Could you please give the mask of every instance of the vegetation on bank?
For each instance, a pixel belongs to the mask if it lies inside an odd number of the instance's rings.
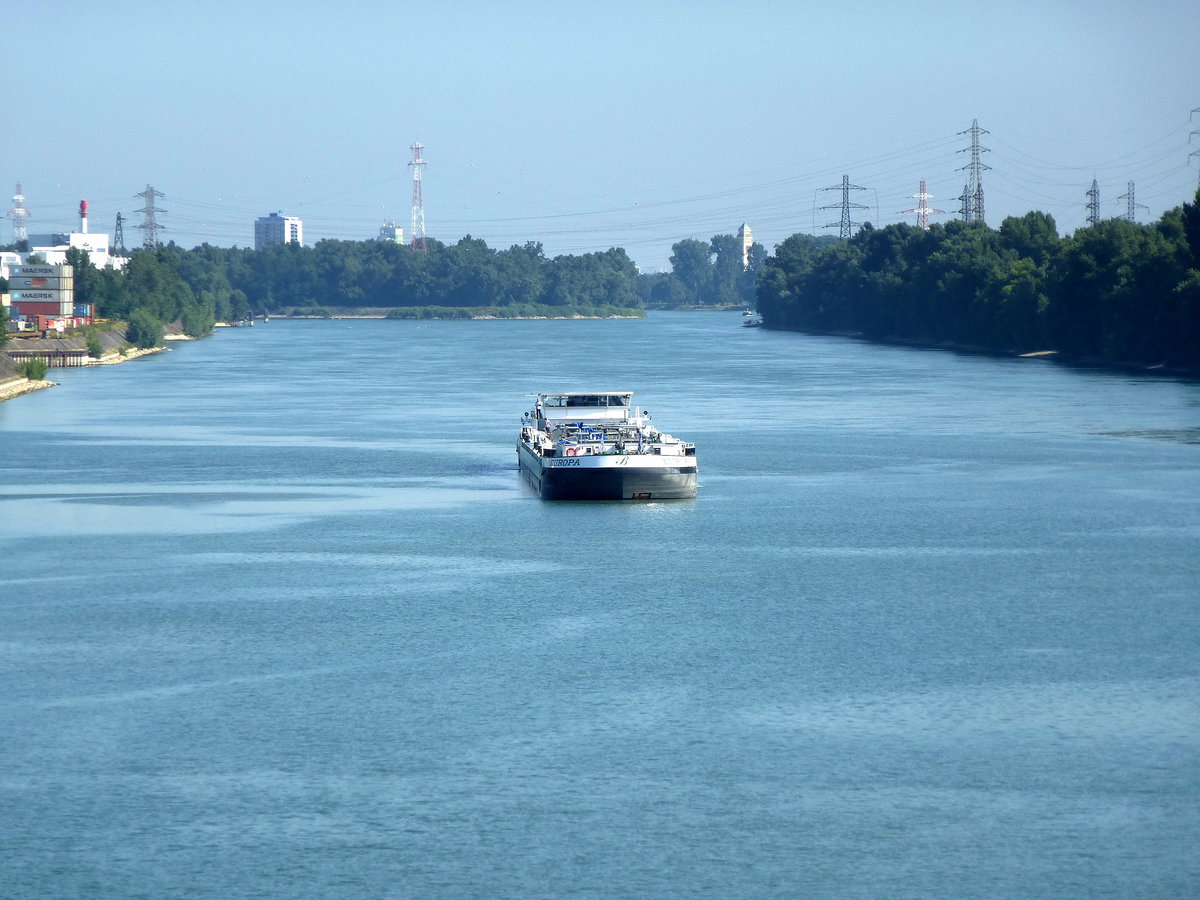
[[[87,252],[73,248],[67,251],[67,262],[74,267],[74,297],[76,304],[92,304],[94,317],[127,322],[128,342],[139,348],[149,348],[162,345],[166,323],[181,322],[184,333],[195,338],[210,333],[216,322],[245,316],[249,309],[244,296],[234,289],[216,272],[205,272],[201,266],[189,266],[186,260],[189,254],[172,245],[155,251],[134,250],[123,270],[101,269],[92,264]]]
[[[1070,358],[1114,365],[1164,366],[1175,369],[1200,370],[1200,191],[1195,201],[1167,212],[1155,224],[1141,225],[1122,220],[1105,220],[1060,239],[1053,218],[1039,211],[1005,219],[996,231],[981,223],[952,222],[924,229],[904,224],[877,229],[865,225],[852,239],[824,247],[807,235],[790,236],[765,263],[757,284],[758,308],[767,327],[858,334],[871,339],[969,347],[1002,352],[1055,350]]]
[[[742,245],[735,235],[720,233],[707,242],[688,238],[672,245],[671,272],[642,274],[638,280],[638,292],[643,306],[653,309],[722,307],[745,305],[755,304],[756,279],[766,257],[766,250],[761,244],[753,243],[748,252],[747,266],[743,265]]]
[[[170,244],[155,250],[133,250],[124,270],[96,269],[83,251],[69,250],[68,261],[75,266],[75,302],[93,304],[96,315],[130,322],[130,341],[142,347],[161,343],[163,324],[178,321],[188,336],[206,335],[218,321],[238,321],[253,313],[308,310],[319,316],[328,307],[370,307],[394,309],[396,317],[466,317],[467,309],[496,317],[642,315],[635,266],[622,249],[572,256],[545,257],[541,244],[531,242],[499,252],[468,236],[451,245],[429,239],[427,253],[389,242],[322,240],[311,248],[290,244],[255,250],[202,245],[189,251]]]
[[[49,366],[48,362],[45,358],[39,357],[35,357],[24,361],[19,364],[19,370],[23,376],[32,381],[40,381],[45,379]]]
[[[77,303],[94,303],[95,315],[128,322],[127,340],[142,349],[162,344],[165,323],[180,322],[187,336],[206,335],[218,321],[238,321],[253,313],[329,316],[332,308],[385,309],[389,318],[509,318],[641,316],[645,308],[713,307],[756,304],[768,327],[857,334],[873,339],[1016,352],[1055,350],[1069,357],[1099,362],[1200,370],[1200,191],[1195,199],[1145,226],[1111,219],[1059,238],[1053,218],[1039,211],[1005,219],[997,230],[980,223],[949,222],[922,229],[904,224],[862,229],[850,240],[793,234],[769,258],[761,245],[753,244],[744,269],[740,242],[732,235],[715,235],[711,241],[681,240],[672,246],[671,272],[639,275],[624,250],[547,258],[538,242],[497,250],[468,235],[452,245],[430,240],[425,254],[391,242],[322,240],[310,249],[292,244],[254,250],[201,245],[189,251],[171,244],[154,250],[134,250],[122,272],[95,268],[84,251],[70,250]]]

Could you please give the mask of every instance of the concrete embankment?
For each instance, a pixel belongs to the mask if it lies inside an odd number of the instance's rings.
[[[54,386],[55,382],[47,380],[33,380],[23,377],[19,377],[5,381],[0,381],[0,403],[4,401],[38,390]]]
[[[53,386],[54,382],[46,380],[30,380],[22,374],[19,365],[10,358],[6,353],[0,352],[0,402],[37,390]]]
[[[37,390],[53,386],[55,382],[48,380],[31,380],[22,375],[21,366],[30,359],[41,358],[47,361],[51,371],[56,368],[117,364],[168,348],[162,347],[144,349],[130,346],[122,329],[96,333],[101,355],[97,358],[90,356],[87,337],[79,335],[57,338],[40,338],[10,337],[4,351],[0,351],[0,402]],[[166,337],[170,340],[187,339],[180,335],[177,329],[169,329]]]

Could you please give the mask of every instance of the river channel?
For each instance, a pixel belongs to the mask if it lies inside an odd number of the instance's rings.
[[[738,313],[658,313],[641,320],[259,322],[118,366],[51,371],[59,385],[0,405],[0,895],[11,898],[680,897],[1196,897],[1200,878],[1200,383],[741,327]],[[700,475],[694,502],[542,503],[519,478],[513,444],[531,392],[629,389],[659,428],[697,443]]]

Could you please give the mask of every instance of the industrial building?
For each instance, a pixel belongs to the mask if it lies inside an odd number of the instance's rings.
[[[29,239],[29,253],[25,256],[38,255],[51,265],[65,265],[67,251],[72,248],[88,251],[91,263],[99,268],[122,268],[126,259],[110,254],[109,235],[84,232],[60,232],[48,234],[30,234]]]
[[[98,268],[122,268],[126,261],[125,257],[111,253],[109,234],[88,232],[87,201],[80,201],[80,230],[71,232],[58,232],[28,235],[29,251],[22,256],[26,261],[31,256],[37,255],[49,265],[65,265],[67,251],[71,248],[88,252],[90,262]]]
[[[268,246],[289,243],[303,244],[303,224],[299,217],[285,216],[278,212],[272,212],[268,216],[260,217],[255,221],[255,249],[260,250]]]
[[[389,220],[384,225],[380,227],[376,240],[383,242],[391,242],[399,244],[404,244],[404,228],[395,225],[395,223]]]

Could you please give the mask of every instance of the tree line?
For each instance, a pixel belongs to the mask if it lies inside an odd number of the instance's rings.
[[[236,321],[252,313],[323,312],[329,307],[389,308],[393,317],[584,315],[642,315],[642,309],[757,304],[768,327],[860,334],[869,338],[1014,352],[1053,349],[1076,359],[1200,369],[1200,191],[1195,201],[1167,212],[1153,225],[1108,219],[1060,239],[1053,218],[1039,211],[1005,219],[997,230],[980,223],[949,222],[924,229],[905,224],[863,228],[850,240],[794,234],[768,257],[762,245],[752,244],[747,267],[735,235],[715,235],[711,241],[683,239],[672,246],[671,272],[640,275],[623,249],[548,258],[536,241],[499,251],[468,235],[452,245],[430,239],[425,253],[392,242],[322,240],[311,248],[289,243],[257,250],[202,245],[187,251],[175,245],[133,251],[124,270],[96,269],[82,250],[67,251],[75,272],[76,302],[95,304],[95,315],[128,321],[130,340],[145,347],[162,340],[163,324],[178,321],[188,335],[206,334],[217,321]]]
[[[132,251],[124,270],[96,269],[83,251],[70,251],[68,262],[75,266],[75,298],[78,303],[94,302],[97,315],[134,321],[181,322],[186,333],[203,334],[218,321],[236,321],[250,314],[321,310],[332,307],[415,308],[425,315],[438,308],[500,311],[499,315],[596,315],[641,314],[636,267],[621,248],[575,256],[545,257],[541,244],[530,242],[501,252],[488,247],[484,241],[468,236],[449,246],[430,239],[426,253],[393,242],[322,240],[312,247],[284,244],[258,250],[215,247],[207,243],[187,251],[175,245]]]
[[[751,245],[747,267],[743,267],[741,243],[733,234],[720,234],[707,241],[684,239],[672,246],[671,272],[640,275],[623,249],[547,258],[540,243],[528,242],[499,251],[468,235],[451,245],[430,238],[423,253],[393,242],[321,240],[310,248],[288,243],[257,250],[204,244],[188,250],[171,243],[152,250],[134,249],[123,270],[97,269],[83,250],[69,249],[66,261],[75,268],[75,302],[93,304],[95,316],[129,321],[136,344],[160,339],[165,323],[180,322],[187,335],[205,335],[216,322],[234,322],[261,313],[329,314],[330,308],[386,308],[392,318],[460,318],[486,314],[497,317],[588,315],[643,315],[643,309],[754,304],[756,276],[767,254],[761,244]]]
[[[741,241],[733,234],[718,234],[709,241],[684,239],[672,245],[671,272],[641,274],[638,281],[638,290],[644,307],[661,309],[718,306],[753,305],[755,301],[756,279],[766,257],[766,250],[761,244],[752,243],[744,266]]]
[[[757,282],[758,308],[767,327],[856,334],[872,339],[959,346],[1007,353],[1053,349],[1073,359],[1200,370],[1200,190],[1195,200],[1167,212],[1154,224],[1140,225],[1121,219],[1106,220],[1060,238],[1052,217],[1039,211],[1005,219],[997,231],[981,223],[952,222],[923,228],[900,223],[879,229],[866,225],[848,241],[821,247],[821,239],[799,234],[786,239],[765,262]]]

